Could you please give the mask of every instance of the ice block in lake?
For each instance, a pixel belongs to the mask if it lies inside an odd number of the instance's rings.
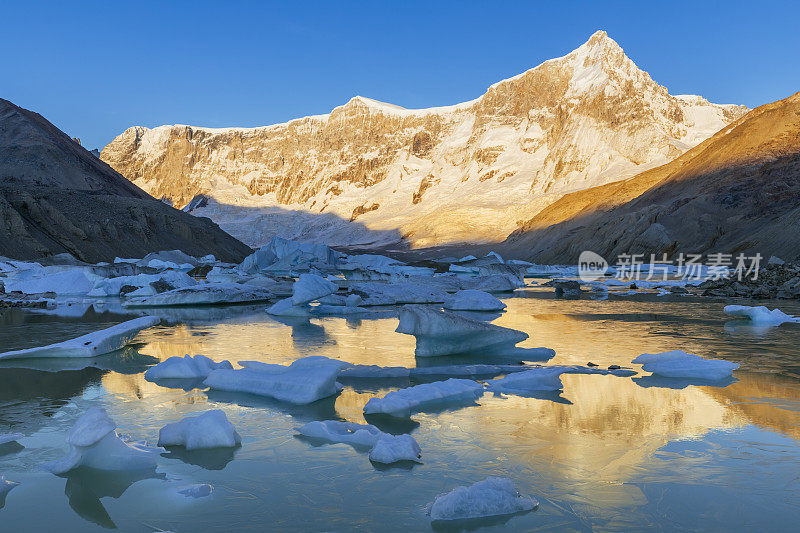
[[[225,360],[218,363],[207,357],[199,354],[193,357],[189,355],[185,355],[184,357],[172,356],[147,370],[144,376],[147,381],[155,381],[161,379],[195,379],[206,378],[211,371],[219,369],[232,369],[233,367],[229,361]]]
[[[729,305],[724,307],[724,312],[731,315],[749,318],[753,324],[763,326],[777,326],[787,322],[800,323],[800,318],[787,314],[776,308],[771,310],[764,306],[757,306]]]
[[[162,427],[159,433],[158,446],[184,446],[188,451],[203,449],[239,446],[241,438],[227,418],[224,412],[220,410],[211,410],[196,416],[190,416]]]
[[[634,359],[632,363],[642,365],[643,370],[666,378],[689,378],[713,381],[723,380],[732,376],[732,371],[739,368],[739,364],[727,361],[715,359],[706,359],[694,354],[690,354],[680,350],[675,350],[669,352],[654,354],[643,354]]]
[[[141,331],[160,323],[160,318],[147,316],[127,321],[120,324],[66,341],[45,346],[8,352],[0,353],[0,359],[41,358],[84,358],[98,356],[113,352],[122,348],[126,345]]]
[[[296,282],[294,283],[292,288],[293,292],[291,300],[294,305],[298,305],[305,304],[334,293],[338,290],[338,286],[334,283],[321,276],[313,274],[301,274]]]
[[[445,309],[456,310],[495,311],[504,310],[507,305],[500,300],[487,292],[473,289],[465,289],[457,292],[446,299],[443,306]]]
[[[484,386],[474,380],[452,378],[444,381],[422,384],[387,393],[383,398],[371,398],[364,407],[364,414],[386,414],[396,417],[408,417],[413,413],[444,405],[450,405],[456,403],[471,404],[483,394]]]
[[[222,369],[211,371],[204,384],[212,389],[261,395],[297,405],[304,405],[335,394],[341,390],[341,386],[335,381],[340,372],[352,364],[319,356],[310,356],[294,361],[290,366],[274,365],[261,365],[253,364],[248,367],[234,370]]]
[[[154,469],[158,458],[163,449],[123,441],[116,433],[116,425],[103,408],[95,407],[85,412],[67,434],[67,442],[70,447],[68,454],[61,459],[44,465],[45,469],[57,474],[61,474],[79,467],[86,467],[100,470],[125,471]]]
[[[440,521],[461,520],[504,515],[528,511],[538,506],[538,501],[533,497],[522,495],[510,479],[496,477],[489,477],[484,480],[468,486],[460,486],[449,492],[438,496],[427,508],[427,512],[433,520]]]
[[[407,305],[400,311],[397,332],[414,335],[417,341],[415,355],[422,357],[485,351],[495,352],[504,348],[512,348],[518,343],[528,338],[527,333],[471,319],[446,311],[441,311],[417,305]]]

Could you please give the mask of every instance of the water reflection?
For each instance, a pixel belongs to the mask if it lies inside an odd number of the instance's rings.
[[[66,477],[66,483],[64,492],[68,499],[69,506],[81,517],[87,521],[108,529],[116,529],[117,526],[100,500],[105,497],[120,498],[126,490],[136,482],[146,479],[166,479],[165,474],[158,474],[154,471],[118,472],[101,471],[82,468],[71,471]]]
[[[532,290],[505,300],[509,308],[493,322],[531,335],[523,347],[549,346],[557,352],[549,364],[626,364],[639,354],[678,350],[737,361],[743,366],[729,383],[677,382],[643,375],[631,378],[597,375],[564,374],[562,392],[547,392],[526,397],[486,394],[474,405],[414,415],[409,419],[363,415],[364,404],[372,397],[416,382],[347,382],[341,394],[307,406],[292,406],[261,397],[192,388],[169,388],[145,381],[140,371],[154,360],[199,353],[220,360],[254,360],[283,364],[308,355],[323,355],[355,363],[388,366],[428,366],[461,362],[491,362],[484,353],[462,358],[414,358],[414,337],[396,333],[397,318],[316,318],[276,322],[260,309],[193,317],[180,325],[144,331],[129,356],[79,369],[83,362],[67,362],[61,371],[25,363],[26,367],[0,368],[0,426],[26,433],[25,447],[0,455],[0,471],[40,497],[51,513],[33,513],[16,496],[2,509],[4,525],[18,531],[58,527],[70,512],[59,484],[56,502],[46,490],[54,478],[31,472],[63,446],[64,434],[85,407],[101,402],[121,427],[152,442],[164,424],[211,408],[222,408],[244,439],[242,448],[199,454],[178,448],[167,450],[158,474],[192,483],[197,473],[220,489],[194,508],[162,503],[146,480],[100,480],[78,476],[67,479],[69,506],[91,526],[143,529],[139,518],[144,506],[163,519],[159,528],[180,530],[280,528],[298,530],[403,528],[414,531],[430,529],[479,530],[700,529],[733,530],[745,525],[770,530],[790,529],[800,504],[800,377],[798,327],[774,328],[762,333],[729,324],[720,302],[687,298],[652,297],[558,300],[551,293]],[[378,468],[343,446],[314,447],[293,437],[295,428],[314,419],[368,422],[392,434],[412,433],[422,447],[424,463],[412,470]],[[482,522],[432,525],[421,509],[439,493],[483,479],[489,475],[507,476],[542,503],[536,512]],[[46,316],[30,319],[24,314],[3,317],[16,332],[3,338],[7,344],[37,331],[65,332],[75,320]],[[798,304],[785,303],[783,311],[800,315]],[[100,500],[114,497],[113,508]]]

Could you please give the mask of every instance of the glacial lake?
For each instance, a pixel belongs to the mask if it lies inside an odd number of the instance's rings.
[[[117,354],[80,364],[37,362],[4,363],[0,369],[0,432],[23,432],[20,444],[0,445],[0,474],[21,484],[9,492],[0,511],[0,531],[90,531],[114,528],[124,531],[385,531],[478,530],[483,531],[750,530],[781,531],[796,529],[800,513],[800,324],[761,330],[723,314],[723,300],[644,294],[597,299],[556,299],[552,289],[527,288],[502,298],[509,308],[492,322],[530,334],[522,346],[554,348],[556,356],[545,364],[628,365],[637,354],[680,350],[741,363],[734,384],[718,387],[654,379],[642,373],[633,378],[598,375],[563,375],[564,391],[531,397],[484,395],[476,405],[414,415],[407,421],[373,423],[391,433],[410,432],[421,446],[423,465],[376,468],[364,453],[344,444],[316,445],[296,437],[296,428],[312,420],[334,419],[365,423],[362,408],[371,397],[385,394],[390,388],[346,385],[340,395],[305,407],[293,407],[252,396],[159,386],[143,379],[147,366],[173,355],[204,354],[216,360],[255,360],[284,364],[306,355],[322,355],[355,363],[391,366],[422,366],[434,363],[413,357],[415,338],[397,332],[396,309],[379,309],[374,319],[317,318],[276,320],[264,313],[264,305],[221,308],[157,310],[163,324],[140,333],[136,344]],[[91,406],[103,406],[117,423],[119,434],[155,445],[159,429],[168,422],[213,408],[223,409],[242,437],[242,446],[234,450],[164,453],[154,474],[142,475],[78,472],[62,477],[40,470],[40,466],[65,454],[65,434],[83,412]],[[541,504],[531,513],[452,525],[432,524],[424,509],[438,494],[489,476],[509,477],[523,493],[535,496]],[[120,307],[110,300],[104,305],[71,304],[68,316],[12,309],[0,311],[0,351],[45,345],[132,318],[112,311]],[[178,488],[199,483],[214,485],[211,496],[195,499],[178,494]],[[765,302],[792,314],[800,314],[798,303]]]

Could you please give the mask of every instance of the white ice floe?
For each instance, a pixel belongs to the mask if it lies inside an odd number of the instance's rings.
[[[421,462],[421,450],[417,442],[412,436],[407,434],[398,435],[382,434],[369,453],[369,460],[378,463],[389,464],[401,461],[406,461]]]
[[[275,295],[270,289],[234,283],[207,283],[172,290],[146,297],[129,299],[123,305],[128,308],[219,305],[263,302],[273,299]]]
[[[484,480],[468,486],[461,486],[448,493],[441,494],[427,507],[427,511],[431,518],[438,521],[470,519],[511,514],[531,510],[538,506],[538,501],[533,497],[522,495],[510,479],[496,477],[489,477]]]
[[[138,290],[128,294],[138,296],[142,295],[140,289],[149,289],[151,295],[156,292],[150,284],[161,281],[175,289],[188,287],[197,285],[197,281],[183,272],[179,272],[171,270],[168,270],[158,274],[141,274],[129,276],[121,276],[110,278],[104,278],[97,281],[87,295],[92,297],[115,296],[119,296],[123,287],[126,286],[137,287]]]
[[[184,446],[188,451],[203,449],[229,447],[237,447],[241,442],[241,438],[227,418],[224,412],[220,410],[211,410],[199,415],[186,417],[179,421],[168,424],[160,429],[159,434],[158,446]]]
[[[362,299],[358,294],[350,294],[346,296],[333,294],[317,299],[320,304],[332,306],[336,306],[357,307],[361,305]]]
[[[417,340],[415,355],[423,357],[473,352],[488,349],[496,350],[502,347],[510,348],[529,337],[526,333],[463,317],[450,312],[436,310],[420,306],[406,306],[400,311],[397,332],[414,335]]]
[[[447,297],[447,292],[435,286],[414,281],[416,282],[398,283],[368,282],[354,283],[350,285],[351,292],[360,296],[363,300],[361,305],[366,306],[391,305],[418,303],[442,303]]]
[[[354,380],[388,379],[407,378],[413,377],[418,378],[448,378],[452,377],[461,378],[484,378],[516,372],[522,372],[531,368],[530,366],[520,365],[506,365],[474,364],[472,365],[441,365],[437,366],[409,368],[403,367],[383,367],[375,365],[355,365],[342,371],[339,378]]]
[[[198,499],[209,496],[213,491],[213,486],[209,484],[195,484],[191,485],[185,486],[178,488],[177,492],[184,496]]]
[[[373,312],[363,307],[340,306],[335,305],[318,305],[309,307],[309,311],[312,315],[321,316],[332,316],[351,315],[368,314]]]
[[[502,310],[506,308],[506,304],[490,294],[479,290],[471,289],[466,289],[458,292],[448,297],[445,301],[443,307],[452,310],[464,310],[491,311]]]
[[[334,293],[338,290],[338,286],[334,283],[321,276],[314,274],[301,274],[293,286],[292,303],[295,305],[305,304]]]
[[[310,315],[310,307],[306,304],[297,305],[293,304],[292,298],[286,298],[277,302],[268,308],[267,308],[266,312],[271,315],[278,316],[286,316],[305,317]]]
[[[750,319],[754,325],[765,326],[777,326],[787,322],[800,323],[800,318],[785,313],[778,309],[769,310],[766,306],[759,306],[755,307],[738,305],[729,305],[724,307],[724,312],[731,315],[745,317]]]
[[[66,341],[45,346],[8,352],[0,353],[0,360],[7,359],[32,358],[56,358],[63,357],[82,358],[98,356],[121,349],[131,341],[141,331],[158,324],[160,319],[148,316],[127,321],[120,324]]]
[[[123,441],[116,433],[116,425],[103,408],[95,407],[85,412],[67,434],[67,442],[70,446],[70,452],[61,459],[44,465],[45,469],[57,474],[61,474],[81,466],[101,470],[123,471],[155,469],[158,457],[163,449]]]
[[[706,359],[694,354],[690,354],[680,350],[675,350],[669,352],[653,354],[643,354],[634,359],[632,363],[642,365],[643,370],[659,376],[670,378],[680,378],[699,379],[711,381],[723,380],[732,376],[732,371],[739,368],[739,364],[727,361],[714,359]]]
[[[50,266],[42,267],[37,264],[31,264],[37,267],[13,272],[3,281],[6,293],[18,291],[27,294],[35,294],[47,292],[53,292],[59,295],[82,295],[91,291],[95,284],[104,278],[93,273],[90,268],[78,267]]]
[[[555,391],[564,389],[561,379],[561,374],[587,374],[612,375],[628,377],[637,373],[629,369],[620,368],[615,370],[611,370],[577,365],[558,365],[554,366],[545,366],[527,369],[523,371],[510,374],[502,378],[491,380],[486,383],[489,391],[523,395],[541,391]]]
[[[325,421],[313,421],[297,429],[300,434],[306,437],[323,440],[327,442],[336,443],[345,443],[357,447],[372,448],[378,441],[384,433],[374,426],[369,424],[360,424],[349,422],[330,420]]]
[[[251,365],[242,369],[228,370],[223,369],[212,371],[203,383],[212,389],[234,392],[241,392],[269,397],[292,404],[304,405],[338,393],[342,387],[335,381],[340,372],[352,364],[319,356],[310,356],[294,361],[290,366],[274,365]]]
[[[147,381],[155,381],[161,379],[195,379],[206,378],[211,371],[219,369],[232,369],[233,367],[229,361],[225,360],[218,363],[207,357],[199,354],[193,357],[187,354],[183,357],[173,356],[161,362],[147,370],[144,376]]]
[[[21,433],[0,433],[0,445],[9,443],[16,442],[25,437],[25,435]]]
[[[484,393],[484,386],[472,380],[452,378],[444,381],[422,384],[387,393],[383,398],[372,397],[364,407],[364,414],[386,414],[400,418],[409,416],[414,412],[419,412],[438,405],[457,403],[472,403]]]
[[[301,243],[276,236],[266,245],[257,250],[243,261],[237,268],[244,273],[253,273],[269,271],[292,270],[307,270],[312,266],[335,266],[342,255],[323,244]]]

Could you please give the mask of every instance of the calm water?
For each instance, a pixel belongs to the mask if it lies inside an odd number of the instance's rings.
[[[344,444],[314,446],[295,437],[293,429],[310,420],[338,419],[364,423],[362,408],[368,399],[389,389],[346,387],[340,396],[305,407],[288,407],[256,397],[167,388],[143,380],[146,366],[169,356],[200,353],[214,358],[285,363],[306,355],[323,355],[357,363],[415,366],[427,363],[413,358],[414,338],[393,332],[398,322],[390,309],[374,320],[319,319],[278,322],[263,313],[263,306],[163,312],[169,323],[141,333],[138,344],[119,354],[67,368],[0,368],[0,431],[24,432],[23,446],[0,445],[0,474],[22,484],[10,492],[0,513],[1,531],[89,531],[115,527],[125,531],[278,530],[333,531],[432,530],[423,508],[439,493],[495,475],[508,477],[542,504],[532,513],[464,526],[483,530],[568,531],[641,529],[727,531],[759,528],[766,531],[795,530],[800,513],[800,325],[758,330],[725,318],[720,301],[672,296],[635,295],[629,298],[557,300],[549,290],[529,289],[505,300],[509,310],[493,322],[530,333],[526,346],[548,346],[558,353],[549,363],[625,364],[640,353],[678,349],[742,363],[737,382],[724,388],[664,383],[652,379],[589,375],[564,375],[564,393],[536,398],[483,396],[479,405],[413,417],[411,421],[382,428],[394,432],[410,431],[422,447],[424,464],[408,468],[375,468],[365,455]],[[65,434],[83,410],[102,405],[117,422],[119,433],[155,444],[160,426],[211,407],[223,409],[244,440],[236,451],[166,454],[150,477],[80,473],[63,478],[38,470],[40,464],[63,455]],[[71,318],[9,310],[0,315],[0,351],[54,342],[126,319],[118,314],[74,305]],[[176,488],[195,483],[211,483],[215,490],[210,497],[196,500],[177,495]],[[800,315],[799,305],[779,302],[784,311]]]

